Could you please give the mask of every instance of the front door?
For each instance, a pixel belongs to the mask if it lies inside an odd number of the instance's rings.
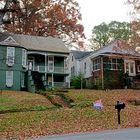
[[[128,72],[129,74],[129,76],[135,76],[136,75],[135,62],[134,60],[124,60],[124,67],[125,73]]]
[[[28,59],[28,69],[33,71],[34,69],[34,57],[32,57]]]

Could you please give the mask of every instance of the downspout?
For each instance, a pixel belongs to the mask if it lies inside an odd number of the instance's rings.
[[[104,75],[103,70],[104,72],[103,67],[103,57],[101,55],[101,77],[102,85],[102,89],[104,89]]]

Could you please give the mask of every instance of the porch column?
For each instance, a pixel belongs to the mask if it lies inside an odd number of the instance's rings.
[[[46,78],[47,74],[47,70],[46,65],[47,67],[47,62],[46,57],[47,59],[47,54],[45,52],[45,80],[47,80],[47,76]]]
[[[104,89],[104,77],[103,70],[104,72],[103,65],[103,57],[101,55],[101,75],[102,85],[102,89]]]
[[[54,87],[54,76],[52,72],[52,87]]]

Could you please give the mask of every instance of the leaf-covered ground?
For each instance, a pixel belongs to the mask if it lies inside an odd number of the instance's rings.
[[[2,91],[2,93],[0,95],[0,112],[6,110],[10,110],[25,109],[29,110],[27,109],[35,109],[48,108],[52,108],[54,107],[44,96],[40,95],[27,92],[15,91]]]
[[[117,122],[117,112],[114,108],[117,100],[125,102],[126,108],[121,111],[121,128],[132,127],[140,127],[140,106],[135,106],[130,104],[129,100],[140,99],[140,90],[111,90],[107,91],[93,90],[71,90],[67,93],[63,93],[75,101],[75,106],[72,108],[55,108],[49,109],[45,111],[23,112],[10,113],[0,114],[0,138],[9,138],[24,139],[28,137],[43,135],[53,135],[67,133],[72,133],[92,131],[96,131],[108,129],[115,129],[118,127]],[[36,105],[44,105],[53,106],[47,99],[40,95],[30,93],[26,93],[22,92],[14,93],[10,92],[5,94],[6,100],[1,94],[0,101],[0,105],[6,106],[12,104],[10,105],[23,106],[30,107]],[[97,110],[92,107],[92,102],[98,99],[101,99],[104,106],[102,110]]]

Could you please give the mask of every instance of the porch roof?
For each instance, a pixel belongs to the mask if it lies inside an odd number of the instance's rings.
[[[3,41],[5,40],[9,37],[13,37],[12,38],[15,42],[16,43],[10,42],[7,44],[5,45],[10,45],[14,46],[13,45],[26,48],[26,49],[31,50],[53,52],[65,53],[69,53],[69,51],[67,47],[66,47],[61,39],[55,38],[49,36],[49,37],[34,36],[26,35],[15,34],[7,33],[0,33],[0,43],[1,44],[3,45],[4,43],[2,44],[1,42],[5,42]]]

